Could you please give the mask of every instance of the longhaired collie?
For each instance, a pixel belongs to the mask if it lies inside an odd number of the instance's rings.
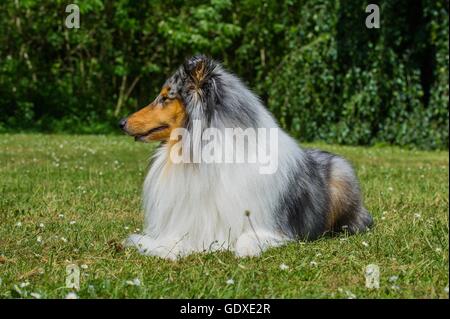
[[[363,205],[361,193],[355,173],[350,164],[343,158],[324,151],[300,148],[297,142],[282,130],[269,112],[255,95],[234,75],[227,71],[217,62],[205,56],[196,56],[187,60],[165,83],[155,100],[119,123],[122,130],[140,142],[161,141],[160,145],[153,158],[143,189],[144,225],[142,234],[133,234],[125,241],[125,245],[136,247],[142,254],[174,259],[196,252],[231,250],[239,257],[256,256],[268,248],[282,245],[292,240],[312,240],[324,235],[345,231],[351,234],[364,231],[372,225],[372,218]]]

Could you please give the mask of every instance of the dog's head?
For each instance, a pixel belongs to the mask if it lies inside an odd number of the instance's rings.
[[[135,140],[144,142],[155,141],[165,141],[169,139],[172,130],[180,127],[184,127],[189,114],[188,106],[192,104],[194,99],[205,99],[204,89],[216,65],[214,61],[204,56],[194,56],[186,61],[166,82],[163,86],[159,94],[153,102],[138,111],[123,119],[119,123],[120,128],[126,133],[135,137]]]

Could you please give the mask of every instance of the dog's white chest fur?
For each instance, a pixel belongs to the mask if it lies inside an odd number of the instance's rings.
[[[158,152],[145,180],[143,193],[145,217],[144,235],[130,235],[127,243],[138,248],[141,253],[173,259],[194,252],[224,250],[233,250],[239,256],[257,255],[267,247],[281,244],[286,240],[282,234],[277,233],[273,212],[284,183],[283,176],[278,174],[265,175],[258,172],[259,164],[191,164],[174,164],[167,160],[168,152],[167,147],[161,147]]]

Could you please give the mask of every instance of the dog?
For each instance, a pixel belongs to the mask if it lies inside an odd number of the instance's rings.
[[[328,234],[332,235],[344,231],[350,234],[366,231],[373,223],[372,217],[364,206],[358,181],[352,166],[340,156],[314,149],[302,149],[295,140],[280,128],[275,120],[256,95],[249,90],[238,77],[229,72],[218,62],[204,55],[197,55],[186,60],[164,84],[160,93],[153,102],[119,122],[120,128],[137,141],[146,142],[157,141],[161,142],[154,156],[143,186],[144,229],[142,234],[131,234],[124,245],[135,247],[143,254],[170,259],[175,259],[197,252],[208,252],[222,250],[232,250],[237,257],[256,257],[270,247],[277,247],[296,240],[313,240]],[[212,146],[219,150],[240,140],[243,151],[236,151],[235,157],[247,154],[247,161],[223,162],[228,153],[213,157],[216,161],[193,160],[195,150],[204,151]],[[271,145],[274,139],[275,169],[267,169],[267,161],[263,163],[253,160]],[[227,143],[223,137],[206,141],[202,134],[215,128],[215,134],[225,132],[229,127],[239,130]],[[256,140],[250,131],[268,130],[276,132],[275,137],[261,134]],[[185,161],[173,160],[177,156],[182,156]]]

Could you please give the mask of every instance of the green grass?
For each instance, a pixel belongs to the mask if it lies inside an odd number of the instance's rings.
[[[374,214],[375,228],[364,234],[323,239],[308,243],[292,243],[284,247],[269,250],[259,258],[237,259],[229,252],[192,255],[176,262],[141,256],[133,250],[119,250],[116,244],[141,226],[140,192],[152,145],[134,142],[125,136],[94,136],[18,134],[0,136],[0,297],[32,297],[30,293],[38,293],[44,298],[64,298],[70,290],[65,288],[66,266],[71,263],[88,266],[81,269],[81,288],[77,293],[80,298],[191,298],[255,298],[346,298],[354,295],[358,298],[448,298],[449,249],[448,214],[448,152],[429,152],[409,151],[393,147],[373,148],[313,145],[345,156],[354,164],[361,182],[367,208]],[[364,267],[370,263],[378,264],[381,272],[380,288],[371,290],[365,287]],[[134,287],[125,282],[138,277],[142,284]],[[280,264],[286,264],[289,268],[281,271]],[[235,284],[227,285],[227,279],[233,279]],[[389,282],[392,276],[399,277],[395,282]]]

